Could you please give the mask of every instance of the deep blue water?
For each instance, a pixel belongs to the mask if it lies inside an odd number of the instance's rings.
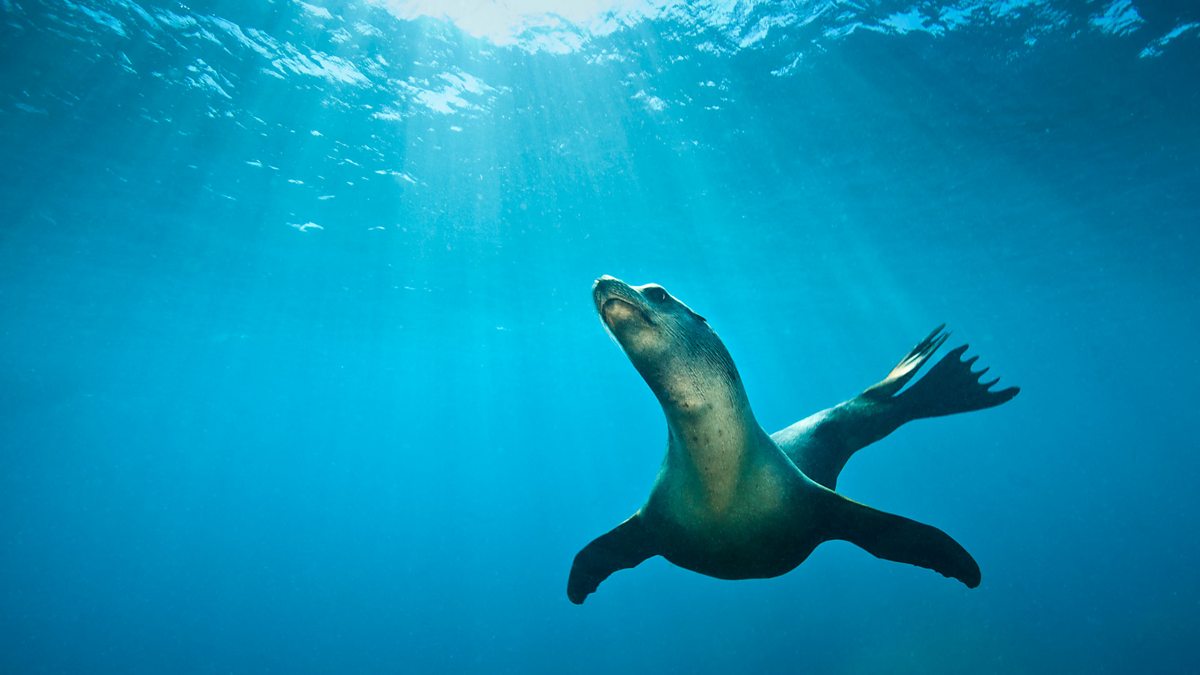
[[[412,2],[166,2],[148,0],[0,0],[0,670],[7,673],[658,672],[1187,672],[1200,636],[1198,392],[1200,319],[1200,12],[1193,3],[1113,2],[657,2],[494,34],[426,15]],[[778,579],[728,583],[652,560],[612,577],[580,608],[567,602],[564,583],[574,552],[637,509],[654,481],[667,434],[655,399],[595,317],[590,282],[606,272],[636,283],[657,281],[709,319],[737,361],[759,420],[772,432],[875,383],[926,332],[941,321],[1022,395],[998,409],[914,423],[853,459],[838,486],[845,495],[946,529],[980,561],[984,583],[974,591],[925,570],[881,561],[846,543],[826,543],[800,568]]]

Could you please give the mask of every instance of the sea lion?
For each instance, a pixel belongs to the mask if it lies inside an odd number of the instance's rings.
[[[616,528],[591,542],[576,555],[566,589],[570,600],[579,605],[610,575],[658,554],[680,567],[722,579],[768,578],[784,574],[802,563],[821,542],[847,540],[880,558],[929,568],[973,588],[982,581],[978,564],[960,544],[937,528],[870,508],[833,492],[838,475],[854,451],[882,438],[909,420],[994,407],[1012,399],[1020,389],[991,390],[996,381],[980,383],[981,373],[970,370],[975,358],[962,361],[965,345],[950,352],[907,390],[900,391],[948,338],[942,325],[921,342],[881,381],[854,398],[769,436],[756,420],[732,357],[706,320],[655,283],[634,287],[607,275],[594,282],[593,297],[600,318],[661,403],[669,433],[666,456],[646,504]]]

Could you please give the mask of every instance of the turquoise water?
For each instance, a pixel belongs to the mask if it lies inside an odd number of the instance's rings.
[[[516,2],[155,2],[148,0],[0,0],[0,653],[0,671],[18,673],[582,672],[1182,672],[1194,667],[1200,599],[1196,438],[1200,275],[1200,12],[1193,3],[1020,1],[884,2],[643,1],[562,3]],[[772,432],[875,383],[916,342],[941,321],[1022,395],[998,409],[914,423],[853,459],[838,485],[846,496],[944,528],[979,560],[984,582],[975,591],[916,567],[883,562],[846,543],[826,543],[798,569],[778,579],[728,582],[689,573],[658,558],[613,576],[580,608],[566,601],[565,578],[576,550],[626,517],[644,501],[663,457],[664,423],[655,398],[595,317],[590,284],[606,272],[634,283],[657,281],[710,320],[737,362],[759,420]]]

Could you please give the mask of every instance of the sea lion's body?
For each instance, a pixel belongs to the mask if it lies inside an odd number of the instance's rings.
[[[814,517],[797,517],[802,510],[814,511],[818,503],[814,494],[817,486],[797,471],[764,433],[760,439],[753,439],[757,447],[731,452],[735,456],[745,453],[743,458],[727,468],[697,452],[699,459],[691,459],[683,444],[675,444],[668,452],[677,457],[668,461],[640,514],[648,529],[656,534],[664,557],[678,566],[719,578],[730,579],[769,577],[784,573],[802,562],[815,546]],[[705,465],[724,474],[719,481],[707,480],[703,473]],[[705,448],[710,452],[720,452],[727,448]]]
[[[615,529],[592,542],[575,558],[567,595],[578,604],[610,574],[659,554],[680,567],[725,580],[780,576],[802,563],[821,542],[839,538],[858,544],[876,556],[931,568],[973,587],[979,584],[979,569],[968,553],[941,530],[858,504],[833,491],[839,471],[855,450],[884,436],[909,419],[989,407],[1011,399],[1016,389],[991,392],[959,357],[965,347],[951,353],[901,396],[897,393],[945,340],[940,328],[918,346],[883,381],[853,399],[769,436],[756,421],[733,361],[705,320],[654,284],[635,288],[606,276],[595,283],[594,298],[601,317],[661,402],[669,431],[667,454],[650,495],[641,509]]]

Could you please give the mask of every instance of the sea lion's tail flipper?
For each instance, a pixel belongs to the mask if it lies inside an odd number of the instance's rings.
[[[570,572],[567,589],[568,598],[575,604],[582,604],[588,595],[595,591],[601,583],[614,572],[634,567],[657,553],[654,549],[653,542],[639,515],[635,514],[614,529],[591,542],[576,555]]]
[[[1020,392],[1018,386],[992,391],[999,378],[984,382],[979,381],[989,368],[976,371],[970,369],[979,357],[962,358],[969,345],[963,345],[950,351],[923,376],[903,392],[899,391],[944,343],[949,336],[940,325],[898,364],[885,379],[863,392],[862,397],[876,400],[892,398],[905,418],[912,419],[942,416],[994,407],[1009,401]]]
[[[967,344],[952,350],[914,383],[914,378],[950,336],[940,325],[909,352],[883,380],[865,390],[855,398],[806,418],[772,435],[778,445],[809,478],[833,490],[840,472],[856,451],[887,436],[903,424],[916,419],[973,411],[1001,405],[1018,395],[1019,387],[991,390],[998,380],[979,382],[987,369],[976,372],[970,369],[978,357],[962,360]]]
[[[869,398],[878,399],[884,399],[892,397],[908,382],[944,343],[949,338],[949,332],[945,330],[945,324],[941,324],[936,328],[923,340],[916,345],[888,374],[884,379],[864,391],[862,395]]]
[[[980,585],[981,573],[978,564],[962,546],[947,534],[937,528],[909,519],[877,510],[847,499],[836,493],[828,492],[832,497],[830,528],[827,539],[847,540],[879,558],[923,567],[960,581],[971,589]]]

